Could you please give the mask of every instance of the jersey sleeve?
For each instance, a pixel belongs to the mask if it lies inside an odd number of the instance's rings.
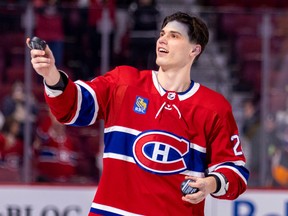
[[[208,173],[217,172],[223,174],[229,182],[227,190],[225,194],[218,195],[214,195],[214,197],[222,199],[228,199],[232,200],[235,199],[246,190],[249,173],[245,166],[246,160],[242,148],[238,130],[237,125],[232,112],[230,105],[229,104],[229,108],[220,115],[215,117],[212,131],[210,136],[209,145],[209,166]]]
[[[78,98],[76,85],[69,79],[68,78],[68,83],[64,91],[55,95],[50,95],[48,90],[47,92],[47,88],[45,85],[45,92],[44,96],[47,103],[50,108],[51,111],[58,121],[66,124],[72,120],[75,115],[77,108],[77,104],[76,102]]]
[[[115,89],[123,82],[132,74],[130,73],[137,70],[131,67],[123,66],[122,67],[118,67],[106,73],[105,75],[97,77],[91,81],[83,81],[79,80],[74,82],[68,78],[68,83],[65,89],[61,94],[52,97],[48,95],[46,90],[45,97],[46,101],[55,117],[62,123],[69,125],[78,126],[85,126],[93,124],[97,119],[104,119],[108,112],[108,105],[111,98]],[[121,76],[119,75],[121,72]]]

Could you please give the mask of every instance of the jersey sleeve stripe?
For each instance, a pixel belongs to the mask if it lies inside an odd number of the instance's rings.
[[[78,105],[82,104],[82,99],[81,90],[79,86],[77,85],[76,84],[77,91],[77,95],[78,93],[77,98],[78,98],[77,105],[76,113],[75,114],[71,121],[64,123],[67,125],[74,125],[74,124],[77,119],[79,115],[80,110],[80,106]]]
[[[245,166],[245,162],[241,160],[237,160],[239,161],[232,161],[223,163],[219,163],[214,165],[210,167],[209,167],[208,171],[211,172],[212,172],[218,167],[226,164],[227,163],[231,164],[231,163],[235,165],[233,166]]]
[[[245,167],[241,166],[236,166],[235,164],[231,163],[226,163],[224,164],[223,164],[217,167],[215,170],[216,172],[219,168],[220,169],[224,168],[229,169],[235,172],[245,183],[247,185],[249,174],[248,170]]]
[[[76,83],[78,94],[77,109],[76,113],[74,117],[70,122],[66,123],[67,124],[75,126],[86,126],[95,123],[99,109],[99,108],[95,92],[94,92],[90,86],[85,83],[81,81],[77,81],[74,83]]]
[[[187,176],[189,176],[202,177],[202,178],[205,177],[205,172],[198,172],[187,170],[180,173],[181,174]]]

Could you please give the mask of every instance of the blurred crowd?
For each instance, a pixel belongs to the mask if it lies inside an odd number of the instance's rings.
[[[222,8],[225,13],[213,14],[216,18],[211,21],[217,26],[210,26],[217,43],[224,44],[221,51],[228,55],[228,65],[234,92],[243,92],[247,95],[240,105],[242,116],[240,127],[244,149],[247,153],[247,164],[251,172],[250,187],[266,186],[288,187],[288,135],[287,68],[288,40],[287,15],[275,15],[272,21],[274,26],[271,48],[273,55],[271,59],[271,69],[273,73],[269,82],[269,93],[268,116],[261,115],[261,88],[262,42],[259,34],[263,11],[270,9],[284,10],[288,8],[287,0],[266,1],[190,0],[175,1],[171,0],[59,0],[36,0],[30,1],[18,0],[0,1],[0,27],[2,39],[0,45],[0,182],[23,182],[23,164],[26,156],[24,152],[25,136],[27,125],[31,126],[28,160],[31,160],[32,182],[75,183],[97,183],[101,174],[101,154],[102,142],[98,124],[83,128],[75,128],[59,124],[50,113],[44,102],[42,79],[32,72],[32,92],[27,92],[25,86],[25,58],[26,54],[25,38],[35,35],[45,40],[54,53],[57,66],[64,71],[74,80],[79,79],[88,80],[102,73],[103,59],[104,34],[109,48],[106,52],[109,69],[122,63],[142,69],[156,69],[155,60],[155,43],[159,33],[160,22],[167,11],[160,7],[164,4],[183,6],[183,10],[189,11],[187,6],[195,5],[205,8]],[[261,166],[267,166],[264,186],[261,174]],[[32,4],[32,15],[26,11],[27,2]],[[32,35],[27,35],[26,28],[32,28]],[[264,165],[262,155],[266,155]],[[250,12],[257,9],[257,13]]]
[[[29,146],[28,156],[31,161],[31,180],[36,182],[73,183],[97,183],[99,178],[100,171],[97,165],[97,157],[99,153],[100,144],[98,129],[97,125],[89,128],[70,128],[58,122],[51,114],[48,108],[43,104],[39,104],[32,95],[25,94],[24,86],[22,82],[17,81],[13,85],[10,93],[6,95],[1,102],[0,133],[0,181],[5,182],[23,182],[24,145],[25,137],[30,135],[32,142]],[[31,128],[30,133],[25,130],[28,123]],[[31,103],[26,103],[29,99]]]
[[[25,87],[25,36],[31,37],[35,35],[45,40],[53,52],[57,66],[63,70],[73,79],[89,80],[101,74],[101,49],[103,45],[102,34],[104,30],[108,34],[109,68],[119,64],[128,64],[142,68],[153,67],[155,46],[155,42],[158,35],[158,25],[160,14],[155,0],[134,0],[112,1],[99,0],[75,1],[35,0],[31,2],[33,7],[32,14],[23,13],[23,4],[18,5],[13,3],[25,3],[25,1],[12,1],[4,3],[0,12],[5,19],[0,25],[3,37],[8,40],[0,44],[0,52],[3,56],[0,80],[1,89],[0,100],[0,182],[23,182],[23,168],[26,159],[31,162],[31,182],[70,183],[97,183],[101,174],[101,137],[98,124],[83,128],[75,128],[60,124],[51,114],[44,101],[42,80],[36,75],[32,73],[32,91],[28,93]],[[29,145],[28,157],[24,150],[25,142],[25,136],[30,136],[32,141]],[[33,28],[32,35],[25,35],[25,28]],[[31,129],[28,135],[26,129],[28,124]],[[6,25],[8,17],[11,25]],[[14,12],[16,16],[11,15],[5,16]],[[32,20],[27,17],[33,16]],[[145,59],[144,55],[150,57]],[[105,22],[102,20],[105,15]]]

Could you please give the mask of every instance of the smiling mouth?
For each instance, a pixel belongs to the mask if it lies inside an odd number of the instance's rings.
[[[158,52],[163,53],[169,53],[168,50],[165,49],[161,47],[159,49],[158,47]]]

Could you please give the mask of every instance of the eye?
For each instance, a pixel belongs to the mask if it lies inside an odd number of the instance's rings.
[[[176,34],[171,34],[171,38],[178,38],[178,35]]]
[[[164,36],[164,32],[160,32],[159,36],[161,37]]]

